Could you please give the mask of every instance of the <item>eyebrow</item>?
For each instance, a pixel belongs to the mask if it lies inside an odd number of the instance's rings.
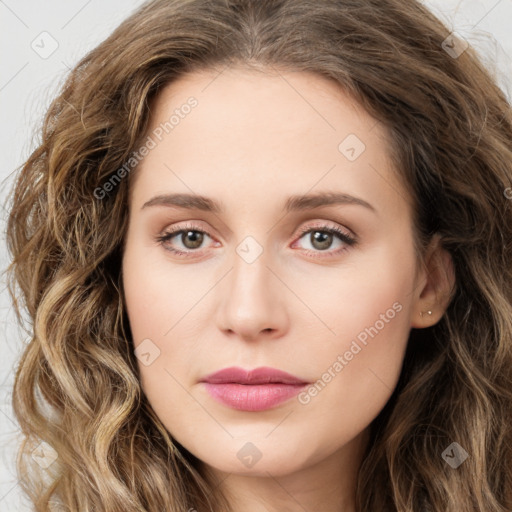
[[[376,209],[369,203],[362,199],[345,193],[327,192],[319,192],[314,194],[289,196],[284,205],[284,211],[288,212],[297,211],[301,211],[333,205],[357,205],[362,206],[376,213]],[[225,212],[223,204],[211,198],[199,195],[191,194],[178,193],[176,194],[164,194],[156,196],[144,203],[141,209],[153,206],[159,206],[176,207],[186,209],[194,209],[221,214]]]

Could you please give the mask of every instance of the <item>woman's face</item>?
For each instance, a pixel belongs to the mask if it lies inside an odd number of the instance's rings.
[[[123,261],[123,286],[142,387],[153,409],[175,439],[210,467],[232,473],[285,475],[327,460],[340,460],[360,449],[368,426],[384,407],[397,383],[411,326],[421,328],[422,292],[426,277],[415,261],[411,211],[404,191],[390,162],[384,128],[330,81],[306,72],[267,74],[232,68],[220,74],[207,71],[186,75],[165,88],[154,102],[145,152],[131,192],[129,225]],[[223,382],[202,382],[208,375],[230,366],[248,370],[266,366],[295,376],[303,385],[273,382],[263,373],[263,381],[242,382],[236,374]],[[167,233],[185,230],[160,242]]]

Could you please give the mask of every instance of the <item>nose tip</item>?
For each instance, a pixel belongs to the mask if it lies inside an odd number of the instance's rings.
[[[264,337],[265,339],[274,338],[285,330],[287,325],[287,317],[283,302],[281,290],[282,286],[279,281],[267,267],[262,256],[250,264],[240,258],[236,263],[232,273],[222,285],[220,304],[218,310],[218,325],[220,329],[232,336],[236,335],[245,341],[254,341]]]

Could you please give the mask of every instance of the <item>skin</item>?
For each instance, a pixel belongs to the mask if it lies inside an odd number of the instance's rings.
[[[386,130],[334,83],[311,73],[231,68],[222,73],[206,70],[185,75],[162,90],[153,104],[148,136],[192,95],[199,103],[142,159],[130,190],[129,223],[122,265],[125,300],[135,349],[147,338],[161,353],[147,366],[138,361],[142,387],[156,413],[173,437],[202,462],[201,468],[217,481],[235,509],[248,512],[313,510],[354,512],[356,476],[368,439],[369,426],[383,408],[397,384],[411,327],[425,328],[438,322],[447,306],[453,279],[453,261],[434,239],[426,253],[424,267],[416,259],[413,243],[412,212],[407,192],[390,162]],[[402,307],[347,363],[307,404],[295,398],[264,412],[237,411],[213,400],[198,380],[227,366],[279,368],[314,384],[349,349],[353,340],[397,303]],[[282,208],[289,196],[324,191],[342,192],[366,200],[376,211],[357,204],[340,204],[287,213]],[[225,211],[217,213],[160,205],[141,207],[154,196],[171,193],[201,194],[223,203]],[[335,236],[323,246],[311,238],[314,233],[300,235],[299,228],[338,227],[347,234],[356,235],[359,243],[349,246]],[[367,147],[358,158],[350,162],[338,147],[348,134],[355,134]],[[204,233],[202,243],[181,234],[161,244],[157,236],[187,224]],[[245,237],[251,236],[264,251],[250,264],[236,251]],[[251,468],[241,463],[236,454],[250,441],[262,456]],[[187,256],[174,255],[166,246],[188,252]]]

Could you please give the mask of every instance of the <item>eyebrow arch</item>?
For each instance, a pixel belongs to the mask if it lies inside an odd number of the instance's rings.
[[[319,192],[314,194],[290,196],[285,203],[284,208],[285,212],[301,211],[323,207],[323,206],[349,204],[362,206],[376,213],[376,209],[371,204],[360,198],[343,193],[329,192]],[[204,196],[192,194],[176,193],[178,194],[166,194],[155,196],[144,204],[141,209],[153,206],[161,206],[176,207],[186,209],[197,209],[208,212],[219,213],[223,213],[224,209],[223,205],[215,200]]]

